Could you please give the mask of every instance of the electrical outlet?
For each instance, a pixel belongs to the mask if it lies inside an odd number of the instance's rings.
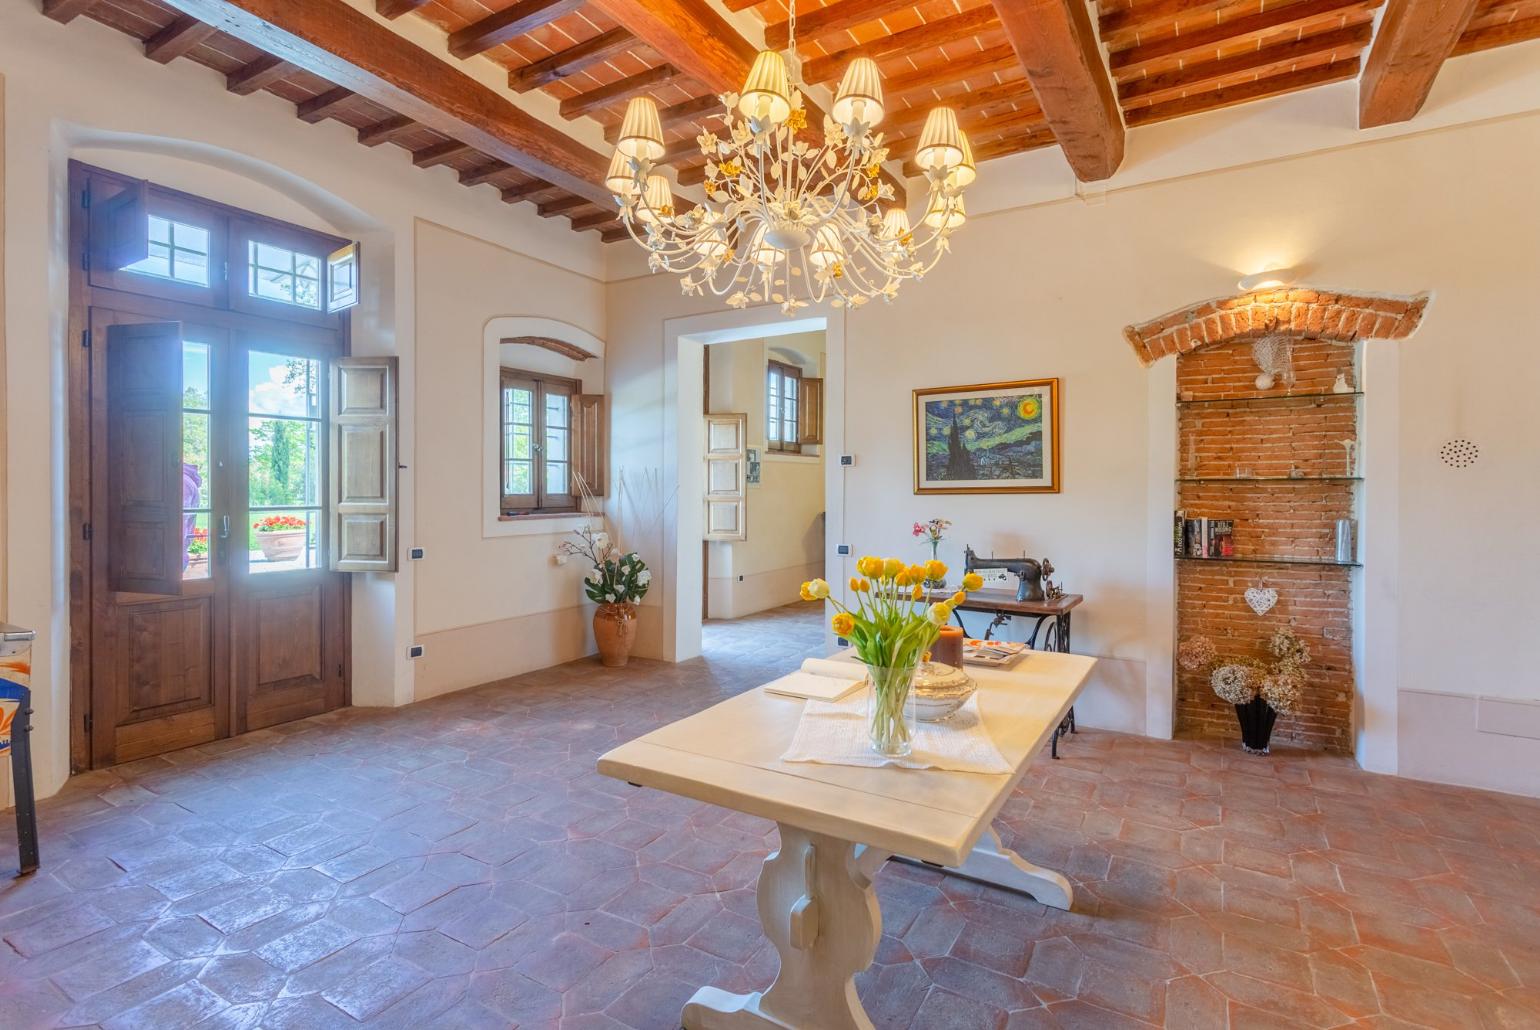
[[[410,659],[415,659],[423,657],[425,649],[423,645],[417,644],[409,645],[407,656]]]
[[[850,545],[846,544],[837,545],[837,555],[847,556],[852,553]]]
[[[855,464],[855,456],[847,454],[839,456],[839,464],[843,467],[853,467]]]
[[[410,560],[422,560],[425,556],[425,550],[421,547],[411,547],[408,554]]]

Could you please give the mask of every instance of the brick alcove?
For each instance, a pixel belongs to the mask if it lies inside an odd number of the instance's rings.
[[[1176,558],[1175,607],[1177,640],[1207,635],[1224,655],[1264,658],[1266,637],[1283,625],[1292,626],[1314,654],[1301,711],[1278,719],[1274,743],[1344,753],[1353,751],[1354,691],[1354,565],[1335,563],[1335,522],[1358,515],[1359,469],[1348,471],[1343,441],[1360,439],[1361,340],[1402,339],[1417,329],[1430,298],[1374,296],[1300,287],[1251,292],[1199,302],[1123,331],[1143,365],[1175,355],[1177,392],[1175,508],[1192,517],[1234,519],[1234,560]],[[1178,736],[1238,737],[1234,710],[1213,694],[1206,676],[1177,669],[1173,722]],[[1251,342],[1277,334],[1292,340],[1294,382],[1258,390]],[[1277,605],[1260,617],[1245,604],[1244,592],[1252,586],[1276,589]],[[1332,393],[1337,375],[1345,373],[1353,393]]]

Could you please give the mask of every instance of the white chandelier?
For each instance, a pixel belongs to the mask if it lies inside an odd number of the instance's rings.
[[[962,192],[977,178],[970,145],[950,107],[929,110],[914,158],[928,185],[923,227],[917,232],[880,171],[889,151],[876,129],[885,114],[879,68],[871,58],[856,57],[843,75],[819,142],[797,138],[808,126],[800,82],[793,88],[785,57],[768,49],[758,54],[740,94],[722,94],[721,136],[706,127],[697,138],[705,165],[705,204],[677,211],[669,180],[657,170],[666,151],[658,107],[650,96],[630,99],[605,182],[616,198],[629,233],[649,254],[650,270],[679,273],[684,294],[725,296],[730,307],[772,302],[788,315],[811,304],[858,307],[876,296],[891,301],[902,281],[922,278],[949,249],[949,235],[966,221]],[[795,58],[795,3],[790,10],[788,52]]]

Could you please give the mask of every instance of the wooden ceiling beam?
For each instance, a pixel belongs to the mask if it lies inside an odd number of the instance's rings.
[[[1515,43],[1540,39],[1540,16],[1523,19],[1518,19],[1466,31],[1455,47],[1451,56],[1460,56]]]
[[[758,51],[704,0],[590,0],[592,5],[648,45],[677,70],[717,94],[740,91]],[[811,134],[820,134],[825,113],[809,99],[804,97]],[[891,185],[898,203],[903,204],[905,195],[903,183],[884,172],[884,181]]]
[[[1131,109],[1125,113],[1126,122],[1131,128],[1192,114],[1219,109],[1329,83],[1353,78],[1358,75],[1361,62],[1357,57],[1349,60],[1255,80],[1247,83],[1194,93],[1182,98]]]
[[[462,59],[477,55],[532,31],[577,10],[582,6],[583,0],[519,0],[510,7],[494,13],[449,34],[449,51],[455,56]]]
[[[1022,108],[1029,108],[1040,115],[1041,108],[1025,80],[1013,80],[946,98],[946,103],[957,110],[959,119],[984,117],[986,110],[1000,104],[1009,103]],[[922,126],[934,104],[922,103],[888,113],[878,127],[889,135],[906,135]]]
[[[1157,60],[1209,59],[1219,47],[1236,45],[1274,35],[1280,36],[1291,30],[1307,31],[1323,22],[1372,11],[1384,0],[1302,0],[1284,6],[1268,8],[1260,13],[1218,22],[1204,28],[1111,52],[1109,62],[1113,75],[1119,79],[1137,77],[1142,66]]]
[[[358,130],[357,137],[360,144],[371,147],[392,141],[404,132],[416,126],[416,122],[409,117],[397,115],[387,118]]]
[[[1127,45],[1143,29],[1164,26],[1179,18],[1211,13],[1234,4],[1235,0],[1144,0],[1140,3],[1098,16],[1098,36],[1104,46]]]
[[[997,26],[997,18],[993,7],[984,6],[883,37],[867,44],[851,47],[826,56],[807,61],[803,67],[803,77],[810,84],[826,83],[839,79],[850,62],[860,55],[880,61],[971,37]],[[954,73],[959,70],[954,64]]]
[[[494,160],[459,174],[460,184],[466,186],[474,186],[486,183],[512,170],[512,166],[502,161]]]
[[[42,13],[55,21],[66,24],[80,15],[88,12],[95,4],[97,0],[43,0],[42,7]]]
[[[566,98],[560,102],[559,111],[564,118],[571,119],[587,115],[598,109],[649,91],[679,76],[679,71],[672,66],[664,64],[595,88],[587,92]]]
[[[637,40],[624,28],[616,28],[535,61],[509,73],[509,86],[519,92],[525,92],[554,82],[618,55],[637,45]]]
[[[304,101],[297,105],[297,117],[302,121],[313,124],[331,117],[338,107],[356,95],[344,87],[336,87]]]
[[[376,0],[376,10],[380,15],[389,19],[393,19],[426,5],[430,0]]]
[[[527,199],[536,195],[545,193],[554,189],[550,184],[538,179],[534,179],[529,181],[501,189],[501,199],[507,203],[515,203]]]
[[[665,130],[710,112],[721,110],[721,101],[716,95],[705,95],[662,108],[659,113],[662,126]],[[606,127],[605,135],[607,142],[614,144],[618,138],[619,128],[618,124]]]
[[[1112,176],[1123,160],[1124,130],[1121,113],[1084,0],[991,0],[1047,120],[1077,177],[1082,181],[1098,181]]]
[[[270,54],[264,54],[238,69],[228,74],[226,78],[226,86],[229,91],[238,95],[249,95],[266,88],[293,73],[297,69],[294,65],[278,56]]]
[[[878,20],[890,14],[913,7],[915,0],[835,0],[826,6],[799,13],[796,26],[799,44],[806,44]],[[781,20],[766,25],[765,36],[766,46],[771,49],[782,50],[788,46],[789,20]]]
[[[989,114],[959,115],[959,127],[971,137],[1024,129],[1038,130],[1048,125],[1043,112],[1033,105],[1001,114]],[[918,136],[922,130],[922,124],[913,124],[900,129],[896,128],[889,131],[890,144],[903,143]]]
[[[1291,71],[1301,62],[1336,54],[1341,58],[1353,56],[1371,40],[1373,29],[1369,22],[1302,38],[1296,41],[1262,48],[1224,59],[1188,65],[1179,70],[1129,80],[1119,86],[1119,99],[1125,104],[1135,101],[1150,103],[1178,98],[1205,84],[1244,74],[1260,78]]]
[[[458,141],[450,140],[413,152],[413,163],[416,167],[426,169],[445,164],[475,152],[475,148]]]
[[[1364,66],[1359,86],[1359,128],[1367,128],[1407,121],[1417,114],[1425,102],[1442,65],[1451,54],[1475,12],[1478,0],[1389,0]]]
[[[1013,69],[1019,66],[1014,50],[1008,42],[953,60],[945,60],[884,78],[884,95],[889,98],[922,91],[930,90],[957,82],[959,78],[959,67],[965,68],[967,78]]]
[[[552,217],[568,213],[592,205],[591,201],[583,197],[565,197],[558,200],[537,204],[537,212],[543,217]]]
[[[974,146],[974,157],[977,162],[983,161],[1025,151],[1052,146],[1056,141],[1053,132],[1046,127],[1009,135]],[[916,177],[925,173],[910,161],[905,163],[905,173]]]
[[[609,159],[519,108],[500,91],[487,86],[401,36],[388,26],[341,0],[163,0],[180,11],[216,26],[219,30],[421,124],[575,194],[607,203],[610,195],[602,183]]]
[[[147,39],[144,44],[145,56],[158,63],[166,64],[184,55],[213,36],[215,32],[214,28],[188,16],[183,15],[177,17],[168,25]]]
[[[619,216],[615,210],[608,210],[590,214],[581,215],[571,219],[571,228],[579,231],[607,227],[612,224],[619,224]]]
[[[601,233],[601,241],[605,243],[612,243],[625,241],[631,238],[630,233],[624,226],[613,229],[607,230]]]

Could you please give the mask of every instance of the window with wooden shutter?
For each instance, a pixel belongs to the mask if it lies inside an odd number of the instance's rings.
[[[579,453],[579,447],[588,448],[588,440],[596,438],[598,447],[603,448],[602,428],[585,436],[579,418],[596,418],[602,427],[602,406],[586,412],[580,381],[546,374],[503,368],[500,375],[500,512],[505,515],[576,511],[581,493],[576,476],[597,477],[590,490],[602,494],[601,468],[590,463],[596,455]]]
[[[822,434],[824,383],[823,378],[802,378],[798,412],[798,443],[805,445],[822,444]]]
[[[360,246],[356,241],[334,251],[327,258],[327,294],[326,309],[330,314],[353,308],[359,303],[360,261]]]
[[[130,180],[112,195],[92,196],[88,223],[89,241],[89,267],[105,272],[120,270],[148,259],[151,253],[150,238],[149,183],[144,180]],[[105,194],[107,186],[98,187]]]
[[[332,396],[330,490],[332,504],[331,569],[341,572],[396,571],[397,533],[397,359],[393,356],[337,358],[332,369]]]
[[[766,397],[766,440],[769,451],[800,453],[799,417],[801,389],[800,369],[771,359],[767,364]]]
[[[116,591],[172,595],[181,594],[183,563],[183,355],[181,322],[111,325],[107,334],[107,438],[109,587]]]

